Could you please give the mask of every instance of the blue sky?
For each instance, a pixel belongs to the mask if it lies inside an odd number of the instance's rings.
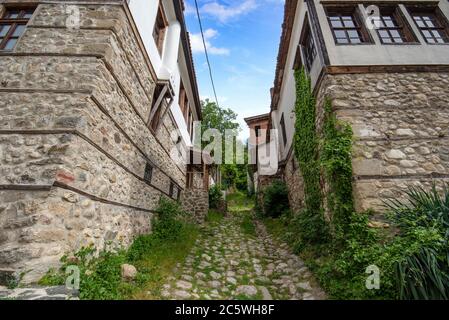
[[[199,6],[216,88],[220,106],[233,109],[239,116],[239,122],[242,128],[240,138],[247,139],[249,132],[242,118],[270,111],[269,110],[270,96],[269,90],[273,85],[277,54],[280,37],[284,5],[284,0],[197,0]],[[199,26],[194,5],[194,0],[186,0],[186,20],[191,37],[192,47],[201,98],[213,98],[213,92],[209,77],[203,46],[201,40]]]

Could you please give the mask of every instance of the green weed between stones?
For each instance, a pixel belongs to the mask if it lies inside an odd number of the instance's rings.
[[[358,213],[354,211],[352,193],[352,168],[351,159],[352,131],[349,125],[338,121],[332,111],[330,100],[325,101],[324,110],[323,131],[319,134],[316,127],[316,102],[310,87],[310,81],[303,69],[295,72],[297,88],[295,153],[299,161],[299,165],[304,178],[305,209],[295,214],[287,212],[277,219],[267,218],[264,221],[269,232],[285,241],[299,253],[331,298],[340,299],[447,299],[449,290],[449,187],[439,192],[434,185],[431,191],[412,187],[407,193],[408,203],[394,202],[387,204],[391,212],[387,217],[392,230],[397,230],[395,235],[389,230],[384,231],[369,226],[371,212]],[[377,266],[380,271],[380,288],[376,290],[366,289],[366,268],[371,265]],[[326,196],[322,194],[320,182],[327,184]],[[329,211],[330,221],[324,219],[325,208]]]
[[[178,262],[183,261],[195,242],[198,235],[198,227],[185,221],[183,212],[178,204],[162,197],[157,212],[157,218],[153,222],[153,234],[138,236],[128,249],[119,249],[112,251],[98,251],[92,247],[83,248],[70,257],[66,256],[62,258],[63,266],[59,271],[51,270],[40,280],[40,285],[62,285],[65,281],[65,270],[70,265],[76,265],[80,270],[80,299],[104,300],[129,299],[160,299],[160,289]],[[124,282],[121,277],[121,266],[124,262],[134,265],[138,271],[136,279],[132,282]]]

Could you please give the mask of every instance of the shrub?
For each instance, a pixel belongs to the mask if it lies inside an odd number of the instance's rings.
[[[282,214],[289,209],[288,192],[287,186],[283,181],[279,180],[275,180],[264,190],[263,207],[265,216],[272,217],[278,217]]]
[[[216,185],[213,185],[209,190],[209,207],[213,209],[218,209],[219,205],[220,202],[222,198],[222,194],[220,186]]]
[[[421,187],[413,187],[407,192],[408,202],[402,202],[394,199],[386,204],[392,211],[391,217],[400,229],[400,238],[409,239],[408,248],[403,258],[395,264],[397,274],[400,297],[404,299],[448,299],[449,285],[449,190],[446,184],[441,195],[437,190],[434,183],[431,190],[425,190]]]
[[[176,241],[181,235],[184,225],[179,219],[185,216],[185,212],[181,208],[180,204],[164,197],[161,197],[158,208],[156,210],[158,217],[153,220],[153,234],[142,235],[136,238],[128,250],[128,258],[132,261],[136,261],[143,258],[145,254],[151,251],[153,247],[157,245],[162,241]]]

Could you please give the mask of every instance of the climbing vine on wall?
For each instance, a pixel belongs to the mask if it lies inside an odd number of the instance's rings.
[[[323,208],[322,203],[322,193],[320,185],[319,139],[317,134],[315,121],[316,117],[316,102],[312,92],[310,80],[303,69],[295,71],[296,85],[296,99],[295,112],[296,116],[295,129],[295,152],[304,181],[305,209],[298,217],[298,222],[302,240],[306,242],[319,242],[325,235],[325,225]]]
[[[295,72],[297,97],[295,109],[296,118],[295,129],[295,152],[304,181],[305,209],[298,217],[300,235],[305,242],[321,242],[327,239],[327,228],[324,217],[324,198],[331,217],[332,234],[337,239],[343,239],[351,220],[351,216],[354,212],[352,192],[352,159],[351,155],[352,137],[352,130],[350,126],[337,120],[335,115],[332,111],[331,100],[325,99],[323,126],[321,134],[317,131],[316,122],[316,100],[312,92],[310,79],[302,68]],[[324,197],[320,181],[322,171],[327,185],[326,196]]]
[[[352,146],[352,129],[350,125],[337,120],[335,115],[332,111],[331,101],[326,99],[324,107],[323,140],[320,154],[321,164],[324,169],[326,181],[329,189],[327,193],[327,206],[332,215],[332,223],[334,234],[337,240],[342,240],[347,233],[347,229],[351,221],[351,216],[354,212],[353,196],[352,191],[352,158],[351,154]]]

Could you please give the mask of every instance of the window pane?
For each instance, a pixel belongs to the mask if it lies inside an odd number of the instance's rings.
[[[390,37],[387,31],[383,30],[379,30],[379,33],[382,38],[388,38]]]
[[[438,43],[445,43],[444,39],[440,38],[438,38],[436,39]]]
[[[397,43],[403,43],[403,42],[402,38],[394,38],[394,42]]]
[[[359,35],[357,31],[355,30],[348,30],[348,36],[351,38],[359,38]]]
[[[397,31],[399,30],[393,29],[391,30],[390,31],[391,36],[395,38],[399,38],[401,37],[399,32]]]
[[[341,21],[339,20],[331,20],[331,23],[332,27],[336,28],[340,28],[344,26],[343,25]]]
[[[439,31],[437,30],[431,30],[433,35],[434,35],[435,38],[440,38],[441,36]]]
[[[11,26],[12,25],[3,25],[1,26],[0,27],[0,36],[3,37],[7,34]]]
[[[389,38],[382,38],[382,42],[385,43],[392,43],[392,40]]]
[[[337,30],[335,30],[335,34],[336,38],[346,38],[346,34],[345,31]]]
[[[10,11],[7,15],[6,17],[10,19],[14,19],[18,18],[19,14],[19,12],[17,11]]]
[[[24,18],[29,19],[31,18],[33,14],[33,10],[29,10],[25,13]]]
[[[17,41],[17,39],[13,38],[9,40],[8,40],[7,44],[6,42],[5,50],[12,50],[14,47]]]
[[[341,44],[345,44],[349,43],[348,39],[344,38],[337,38],[337,43]]]
[[[361,42],[360,38],[352,38],[350,39],[351,43],[355,44],[353,43],[361,43]]]
[[[420,28],[422,28],[426,27],[426,26],[423,21],[422,21],[420,17],[414,17],[417,24]]]
[[[391,20],[386,20],[385,22],[386,26],[391,28],[396,26],[394,22]]]
[[[373,20],[372,18],[374,25],[375,25],[379,27],[383,27],[385,26],[383,22],[380,18],[381,17],[373,17]]]
[[[347,27],[351,28],[355,27],[355,25],[352,19],[353,18],[348,19],[350,20],[344,19],[344,26]]]
[[[426,37],[424,38],[431,38],[432,37],[429,31],[425,30],[422,31],[424,36]]]
[[[14,37],[18,37],[22,34],[25,29],[25,25],[18,25],[14,31],[12,36]]]

